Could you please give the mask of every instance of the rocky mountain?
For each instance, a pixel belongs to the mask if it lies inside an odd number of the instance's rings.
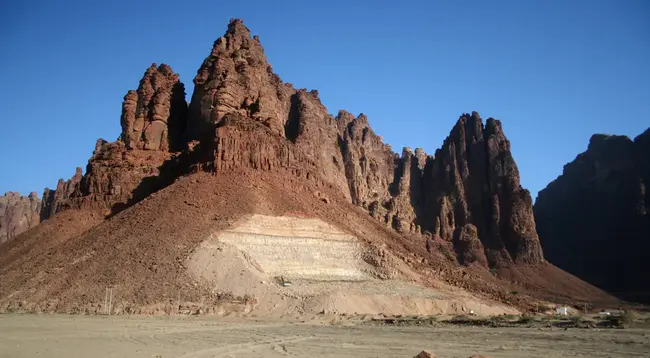
[[[4,196],[0,196],[0,244],[11,240],[22,233],[39,224],[40,220],[41,201],[36,193],[32,192],[28,197],[22,196],[18,193],[12,192],[7,192]]]
[[[190,105],[185,102],[184,86],[168,65],[150,65],[135,91],[128,91],[122,104],[121,135],[114,143],[99,139],[84,173],[80,167],[69,181],[60,180],[54,190],[45,189],[39,218],[46,221],[0,249],[0,270],[3,274],[0,289],[0,311],[17,309],[99,313],[102,291],[115,286],[124,312],[150,312],[181,293],[194,302],[215,299],[213,290],[199,285],[187,274],[188,257],[202,242],[253,214],[315,218],[330,223],[355,237],[364,248],[363,260],[383,277],[394,275],[437,289],[449,286],[448,294],[462,296],[471,293],[528,309],[539,307],[538,299],[572,300],[598,297],[603,302],[611,302],[609,296],[545,262],[535,226],[531,195],[521,187],[518,170],[500,122],[492,117],[484,121],[478,113],[462,114],[434,156],[409,147],[396,154],[372,129],[366,114],[353,115],[341,109],[334,117],[324,107],[316,90],[299,89],[281,81],[268,63],[260,42],[239,19],[233,19],[198,69]]]
[[[217,39],[194,79],[195,88],[188,108],[184,100],[184,86],[168,65],[154,65],[147,69],[137,90],[126,93],[122,107],[122,133],[118,141],[109,144],[100,138],[83,176],[80,167],[69,181],[60,180],[55,190],[45,189],[41,218],[45,219],[65,209],[101,209],[107,214],[118,212],[171,182],[182,173],[198,169],[217,172],[247,168],[269,171],[281,170],[333,185],[350,201],[387,226],[403,233],[420,234],[452,247],[461,263],[495,267],[519,263],[537,263],[543,260],[532,211],[532,200],[529,192],[520,186],[518,171],[500,122],[491,118],[484,122],[477,112],[462,115],[441,147],[432,157],[420,149],[403,148],[401,157],[371,129],[368,118],[363,114],[356,116],[342,110],[334,118],[321,103],[316,90],[296,89],[290,84],[282,82],[267,61],[261,43],[238,18],[229,24],[225,35]]]
[[[577,156],[575,160],[564,166],[563,173],[540,192],[534,206],[535,217],[544,252],[549,261],[595,285],[627,299],[650,301],[650,294],[646,291],[650,285],[650,279],[646,273],[650,271],[650,263],[645,256],[650,250],[650,141],[650,128],[633,140],[625,136],[596,134],[591,137],[587,150]]]

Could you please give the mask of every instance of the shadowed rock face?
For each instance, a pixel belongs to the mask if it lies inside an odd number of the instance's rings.
[[[422,226],[447,241],[454,241],[460,261],[467,263],[485,261],[484,256],[491,265],[506,265],[513,262],[534,263],[543,260],[532,211],[532,200],[529,192],[521,187],[518,170],[510,151],[510,144],[503,134],[500,121],[489,118],[484,126],[478,112],[462,115],[433,159],[429,159],[424,169],[423,182],[424,201]]]
[[[245,168],[269,171],[280,171],[337,188],[347,200],[368,211],[371,216],[399,232],[417,235],[427,232],[453,244],[461,263],[496,266],[514,263],[535,263],[542,260],[529,193],[520,187],[518,171],[499,122],[489,118],[485,125],[477,113],[463,115],[434,157],[419,149],[404,148],[400,157],[371,128],[366,115],[355,116],[342,110],[334,117],[328,113],[315,90],[295,89],[291,84],[282,82],[268,63],[258,37],[252,35],[240,19],[232,19],[224,36],[215,41],[212,49],[201,65],[194,80],[195,87],[189,109],[186,113],[183,86],[168,66],[151,66],[146,72],[137,91],[129,91],[123,101],[121,140],[111,144],[100,140],[83,176],[80,171],[68,182],[60,181],[56,191],[46,191],[43,218],[68,208],[94,208],[111,209],[128,206],[161,187],[159,179],[163,166],[167,176],[172,179],[187,172],[187,168],[210,170],[217,173]]]
[[[22,196],[18,193],[12,192],[7,192],[4,196],[0,196],[0,244],[11,240],[22,233],[39,224],[40,220],[39,214],[41,206],[41,201],[36,193],[32,192],[28,197]]]
[[[650,199],[648,189],[650,182],[650,128],[633,140],[624,136],[612,136],[597,134],[591,137],[587,150],[565,166],[562,174],[538,194],[534,209],[538,229],[546,255],[552,263],[599,287],[618,294],[624,298],[649,301],[650,296],[636,294],[645,292],[650,285],[650,278],[646,275],[650,270],[650,262],[646,256],[650,249]]]

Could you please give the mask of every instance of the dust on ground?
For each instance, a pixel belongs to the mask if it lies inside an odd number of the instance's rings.
[[[229,317],[135,317],[43,315],[0,315],[0,355],[4,357],[144,357],[149,358],[256,357],[413,357],[424,349],[435,352],[438,357],[468,357],[473,354],[481,354],[493,357],[647,357],[650,350],[650,329],[568,329],[457,327],[447,325],[423,327],[371,326],[352,321],[334,320],[330,316],[276,319]]]

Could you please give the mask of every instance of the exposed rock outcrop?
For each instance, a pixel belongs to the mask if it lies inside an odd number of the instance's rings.
[[[565,166],[562,174],[538,194],[534,209],[538,231],[548,260],[558,266],[593,284],[627,299],[650,301],[646,291],[650,284],[650,278],[646,275],[650,270],[650,263],[646,256],[650,249],[650,199],[649,195],[650,177],[650,128],[633,140],[625,136],[593,135],[586,150]]]
[[[268,63],[258,37],[252,37],[248,28],[238,19],[232,19],[225,34],[215,41],[211,52],[200,67],[194,80],[195,87],[189,110],[190,114],[186,135],[188,139],[200,139],[213,134],[213,128],[228,114],[237,114],[263,123],[275,133],[284,137],[285,125],[290,112],[291,98],[295,91],[290,84],[283,84],[278,76],[274,74],[271,67]]]
[[[510,144],[504,135],[499,121],[489,118],[484,126],[478,112],[462,115],[441,148],[437,150],[434,158],[428,160],[424,170],[423,184],[424,190],[423,227],[447,241],[454,241],[460,260],[467,263],[475,261],[482,262],[484,254],[491,265],[506,265],[512,263],[534,263],[542,261],[542,253],[535,227],[530,193],[521,187],[518,169],[510,152]]]
[[[172,152],[180,150],[185,144],[183,136],[187,119],[187,105],[185,98],[184,86],[169,66],[152,64],[146,71],[137,90],[128,92],[124,99],[121,118],[122,132],[120,138],[115,142],[109,142],[98,138],[93,154],[86,167],[86,172],[83,176],[81,168],[77,168],[75,175],[69,181],[59,180],[56,190],[45,189],[43,196],[43,206],[41,212],[41,219],[46,219],[63,210],[72,209],[85,209],[102,211],[106,214],[114,213],[143,198],[161,187],[157,179],[163,164],[173,156]]]
[[[352,203],[369,211],[372,216],[388,224],[392,224],[392,214],[390,185],[395,181],[395,173],[399,164],[399,159],[389,145],[384,144],[381,137],[377,136],[370,127],[367,116],[360,114],[357,118],[345,111],[340,111],[336,118],[339,131],[339,141],[343,157],[344,168]],[[396,188],[393,193],[397,194]]]
[[[14,192],[7,192],[4,196],[0,196],[0,244],[11,240],[22,233],[39,224],[40,220],[39,214],[41,206],[41,201],[36,193],[32,192],[26,197]]]
[[[187,105],[185,101],[185,89],[183,84],[168,65],[163,64],[158,67],[153,63],[146,71],[137,90],[131,90],[125,95],[122,107],[121,123],[122,127],[121,139],[127,149],[155,150],[166,151],[181,149],[183,144],[182,136],[185,129],[187,114]]]

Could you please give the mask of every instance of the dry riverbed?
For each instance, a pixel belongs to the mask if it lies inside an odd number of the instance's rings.
[[[303,318],[262,319],[231,317],[178,317],[30,315],[7,314],[0,316],[0,357],[144,357],[148,358],[263,357],[412,357],[424,349],[435,352],[438,357],[468,357],[473,354],[482,354],[494,357],[650,357],[650,329],[608,329],[497,327],[484,327],[437,324],[422,326],[403,326],[376,324],[338,317],[318,316]]]

